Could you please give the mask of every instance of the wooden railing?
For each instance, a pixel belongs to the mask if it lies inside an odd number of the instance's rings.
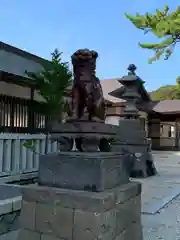
[[[46,136],[43,134],[27,134],[5,133],[0,133],[0,177],[4,177],[20,175],[27,173],[37,172],[38,171],[39,159],[39,154],[41,154],[45,153],[46,140]],[[57,143],[50,140],[48,140],[47,148],[47,152],[56,152],[57,150]],[[33,151],[27,148],[22,144],[28,140],[34,140],[34,147],[35,151]]]

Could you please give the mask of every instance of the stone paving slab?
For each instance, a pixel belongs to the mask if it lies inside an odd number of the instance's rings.
[[[19,231],[18,230],[16,231],[12,231],[3,235],[0,236],[0,240],[15,240],[19,237],[18,236]]]
[[[180,197],[178,197],[175,199],[159,212],[159,214],[153,215],[149,215],[143,214],[142,216],[143,230],[143,234],[144,236],[143,240],[180,240]]]
[[[148,181],[144,181],[143,179],[139,179],[136,181],[140,181],[142,184],[142,213],[147,214],[155,214],[162,208],[180,194],[180,179],[177,179],[173,178],[168,180],[168,175],[167,178],[161,175],[159,178],[149,178]],[[161,174],[163,174],[162,171]]]
[[[180,194],[180,189],[178,188],[177,188],[170,191],[164,191],[164,193],[156,197],[149,198],[149,200],[147,201],[143,201],[142,208],[142,214],[152,214],[152,215],[157,213],[165,206]],[[151,201],[150,203],[148,202]]]
[[[180,186],[177,186],[176,184],[176,187],[172,186],[172,182],[166,183],[168,182],[162,183],[156,183],[159,185],[149,185],[142,182],[144,181],[139,181],[143,183],[142,186],[142,213],[145,214],[154,214],[158,213],[158,211],[166,205],[180,194]],[[174,186],[176,183],[173,183]]]
[[[154,161],[158,171],[158,175],[149,178],[143,179],[137,179],[134,181],[138,181],[142,183],[142,213],[145,214],[155,214],[166,205],[180,194],[180,156],[176,153],[168,153],[164,152],[162,153],[154,153]]]
[[[142,209],[145,208],[145,202],[147,205],[147,209],[154,210],[149,208],[152,207],[158,206],[159,200],[155,196],[162,196],[162,199],[160,201],[163,207],[159,206],[161,208],[154,214],[142,214],[142,219],[144,240],[159,240],[157,239],[166,240],[180,240],[180,196],[177,189],[180,189],[180,152],[156,152],[154,155],[155,162],[159,172],[159,176],[156,176],[145,180],[141,180],[143,183],[142,206]],[[154,202],[152,202],[152,198],[155,198]],[[173,198],[176,194],[179,195]],[[174,196],[172,195],[174,190]]]

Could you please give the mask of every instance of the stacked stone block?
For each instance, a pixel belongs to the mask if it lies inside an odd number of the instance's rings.
[[[97,239],[108,240],[142,240],[141,215],[141,185],[138,183],[129,183],[104,192],[97,193],[65,189],[35,186],[25,187],[22,188],[22,195],[23,199],[22,206],[22,210],[20,218],[21,224],[21,228],[18,240],[93,240]]]

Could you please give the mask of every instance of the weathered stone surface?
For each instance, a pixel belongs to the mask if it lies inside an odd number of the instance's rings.
[[[63,188],[79,190],[95,191],[102,191],[127,183],[129,180],[130,171],[129,166],[131,160],[128,155],[120,153],[99,153],[101,152],[93,153],[79,153],[73,152],[63,153],[43,155],[40,157],[39,170],[39,174],[38,181],[40,185],[44,185],[52,187],[59,187]]]
[[[17,240],[41,240],[41,238],[40,233],[35,232],[25,229],[21,229],[19,232]]]
[[[80,209],[90,211],[104,211],[108,210],[112,208],[116,205],[124,202],[131,198],[136,197],[134,196],[140,195],[141,191],[141,184],[136,182],[129,182],[129,183],[104,192],[93,193],[91,192],[72,190],[48,187],[35,185],[31,186],[23,186],[21,188],[23,200],[30,202],[34,202],[46,204],[52,204],[67,208]]]
[[[87,239],[85,240],[97,239],[110,240],[114,239],[115,235],[116,225],[116,209],[113,209],[108,211],[99,213],[93,212],[95,213],[89,212],[87,212],[79,210],[75,210],[74,223],[74,240],[80,240]]]
[[[130,227],[131,227],[130,231],[133,232],[131,225],[135,223],[141,225],[141,203],[140,198],[141,188],[139,183],[133,183],[129,183],[103,192],[91,192],[54,188],[39,186],[22,186],[23,202],[22,216],[26,214],[29,219],[34,219],[34,215],[32,209],[34,210],[34,205],[30,205],[35,203],[35,225],[34,232],[41,232],[41,240],[61,239],[72,240],[95,240],[93,239],[114,240],[117,236],[121,239],[127,240],[130,236],[128,232]],[[27,228],[27,223],[29,220],[21,225],[23,229]],[[31,220],[28,228],[33,229],[34,226]],[[27,211],[28,206],[26,202],[29,204],[31,211]],[[140,240],[142,238],[134,238]]]
[[[19,219],[20,211],[13,211],[15,212],[11,212],[7,214],[5,214],[0,216],[0,236],[2,236],[2,235],[15,230],[19,229]]]
[[[58,121],[53,123],[50,130],[51,134],[51,140],[59,142],[58,149],[62,152],[72,151],[74,146],[75,148],[76,146],[76,150],[80,152],[108,152],[110,151],[109,147],[109,143],[112,139],[112,138],[116,137],[116,131],[117,126],[114,126],[109,124],[105,124],[103,120],[102,122],[93,121],[89,119],[85,120],[75,119],[67,120],[67,121],[68,122],[59,124]],[[107,143],[104,143],[106,139]]]
[[[140,120],[138,118],[137,120],[133,119],[120,119],[119,124],[119,126],[117,130],[117,134],[120,138],[122,142],[129,145],[133,144],[142,145],[147,143],[146,134],[145,130],[144,129]],[[128,128],[128,132],[127,130]]]
[[[29,202],[50,203],[53,199],[53,195],[54,189],[49,187],[43,186],[34,185],[28,186],[30,185],[26,185],[21,187],[22,199]]]
[[[135,157],[134,164],[133,168],[131,172],[131,177],[136,177],[143,178],[156,175],[157,173],[157,171],[153,160],[152,153],[150,152],[146,152],[144,153],[135,153]],[[139,156],[136,155],[140,154],[139,155]]]
[[[122,141],[120,140],[122,139],[120,139],[115,142],[113,142],[111,150],[115,152],[127,151],[130,153],[135,154],[135,153],[139,154],[143,154],[147,152],[147,145],[145,144],[138,144],[138,142],[134,142],[133,144],[126,144],[126,142]]]
[[[56,196],[55,200],[55,204],[58,205],[65,207],[76,209],[86,210],[90,212],[99,211],[105,211],[111,209],[115,204],[115,200],[113,192],[94,193],[88,192],[87,191],[88,194],[85,193],[87,192],[80,192],[78,193],[70,195],[65,195],[57,193]]]
[[[14,200],[12,202],[13,206],[13,211],[17,211],[21,209],[22,205],[22,196],[18,196],[12,199]]]
[[[17,231],[15,230],[19,229],[19,220],[21,205],[21,199],[22,199],[20,190],[18,187],[10,185],[5,184],[1,184],[0,187],[0,240],[5,235],[12,231]]]
[[[60,205],[61,207],[70,208],[85,209],[89,211],[107,210],[111,208],[115,205],[115,199],[114,192],[112,191],[96,193],[81,191],[69,190],[67,189],[53,188],[42,186],[24,186],[23,185],[22,190],[23,199],[26,201],[42,203],[46,204],[50,204],[54,203],[56,205]]]
[[[128,184],[126,184],[120,187],[118,187],[114,189],[112,190],[114,190],[116,205],[123,203],[136,196],[139,196],[141,193],[141,184],[137,182],[135,183],[136,182],[131,182]]]
[[[66,152],[71,151],[73,148],[74,143],[74,139],[70,137],[66,137],[62,136],[58,138],[58,150]]]
[[[96,137],[84,137],[84,136],[80,138],[76,138],[75,141],[76,147],[78,151],[83,152],[99,152],[100,139],[99,139]]]
[[[35,225],[36,231],[47,234],[51,234],[52,236],[56,236],[60,238],[68,239],[68,240],[72,239],[73,219],[73,209],[63,208],[59,206],[55,206],[51,205],[37,203],[36,206],[36,227]]]
[[[40,232],[49,234],[53,234],[52,217],[53,219],[53,206],[44,204],[38,204],[37,202],[36,207],[36,215],[35,220],[36,222],[35,229]]]
[[[64,239],[54,236],[50,235],[42,234],[41,236],[41,240],[64,240]]]
[[[54,134],[59,133],[65,133],[70,134],[75,133],[79,134],[84,133],[93,133],[97,134],[98,133],[104,135],[115,135],[118,127],[110,124],[104,124],[103,122],[89,121],[83,121],[78,120],[74,121],[70,121],[62,124],[56,123],[58,124],[54,124],[53,123],[51,131],[52,135],[53,138],[53,132]]]
[[[121,234],[116,237],[115,240],[143,240],[143,238],[142,227],[140,223],[133,223],[132,225],[128,225],[130,226],[122,232],[121,233]]]
[[[34,231],[35,229],[35,210],[36,204],[35,202],[31,202],[23,201],[22,204],[20,219],[20,222],[21,226],[22,226],[27,229]]]
[[[133,155],[133,161],[134,163],[131,170],[131,177],[143,177],[143,178],[157,174],[157,171],[154,164],[149,140],[146,137],[146,132],[144,128],[144,127],[139,119],[121,119],[119,123],[119,127],[117,130],[117,139],[111,143],[111,150],[114,152],[122,152],[122,150],[126,150]]]
[[[1,184],[0,187],[0,192],[1,192],[0,196],[0,200],[5,200],[14,198],[20,196],[20,189],[18,187],[10,185]]]
[[[139,223],[140,223],[141,219],[141,199],[140,195],[127,201],[123,203],[118,204],[116,210],[117,210],[116,215],[116,235],[119,235],[123,230],[124,229],[128,229],[128,228],[131,224],[136,222]]]

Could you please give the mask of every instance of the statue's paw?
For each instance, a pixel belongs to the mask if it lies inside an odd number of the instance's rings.
[[[65,137],[61,137],[58,141],[58,149],[61,151],[66,151],[64,152],[71,151],[73,148],[74,142],[73,138]]]

